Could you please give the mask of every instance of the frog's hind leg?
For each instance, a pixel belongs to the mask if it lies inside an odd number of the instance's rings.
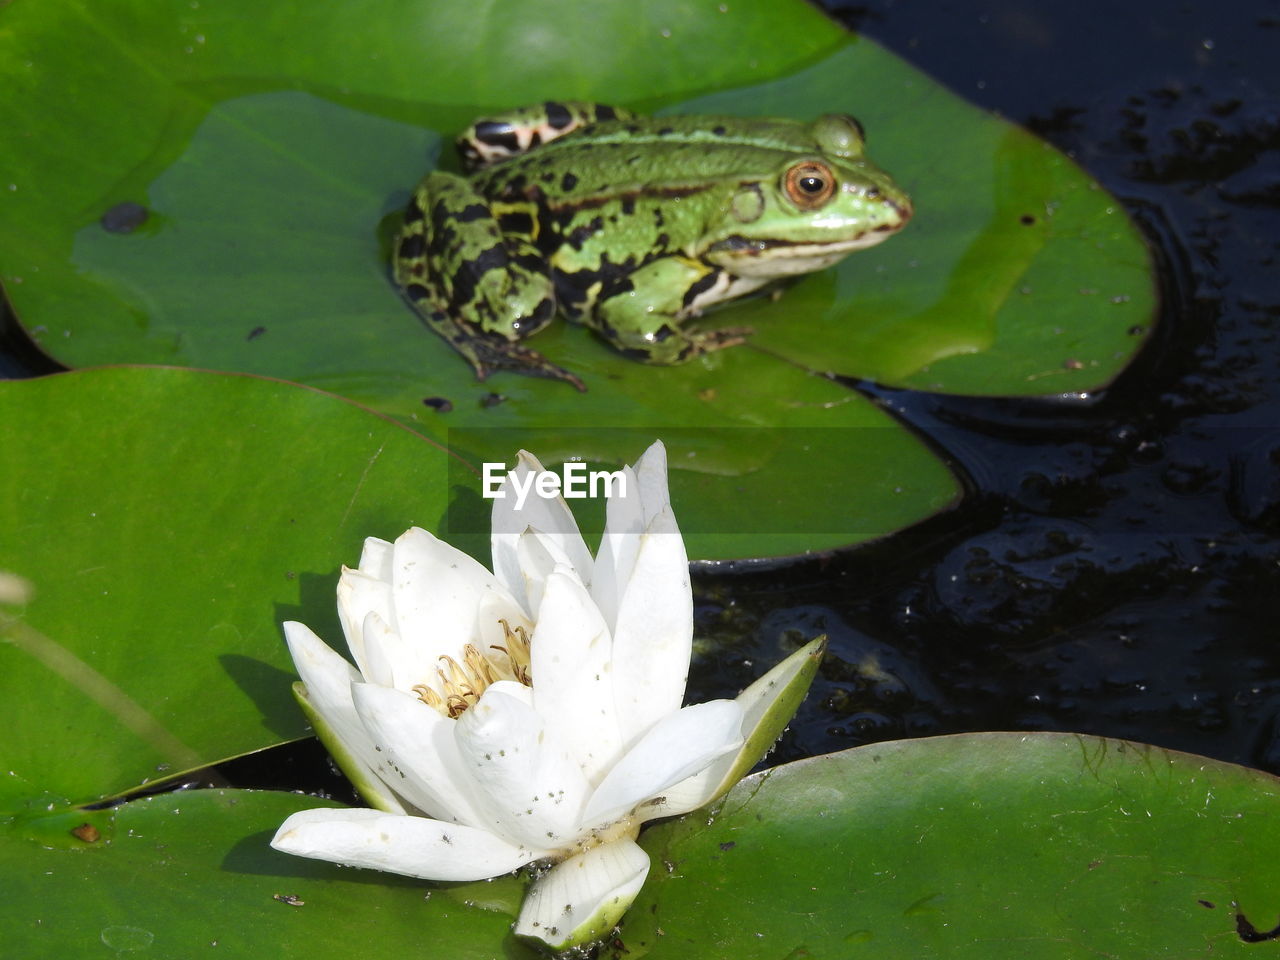
[[[504,159],[521,154],[587,126],[606,121],[632,119],[635,115],[628,110],[603,104],[581,101],[549,101],[539,104],[480,118],[458,136],[455,143],[464,170],[472,172]]]
[[[585,387],[577,377],[515,341],[536,332],[554,319],[556,304],[548,266],[527,241],[504,235],[486,204],[463,178],[437,171],[423,181],[409,205],[394,256],[394,273],[397,284],[428,326],[443,337],[473,366],[478,380],[484,381],[495,369],[566,381],[582,391]]]

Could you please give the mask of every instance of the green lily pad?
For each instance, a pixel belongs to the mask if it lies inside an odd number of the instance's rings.
[[[294,671],[278,629],[283,619],[301,619],[333,639],[341,636],[333,607],[339,564],[357,561],[365,536],[395,537],[410,525],[438,526],[445,510],[446,452],[425,438],[336,396],[256,377],[159,368],[108,368],[0,384],[0,417],[7,435],[0,467],[0,568],[29,580],[35,595],[24,608],[0,608],[0,700],[4,705],[4,762],[0,777],[0,811],[96,799],[304,734],[305,724],[289,693]]]
[[[202,789],[134,801],[108,811],[61,811],[0,824],[0,869],[7,879],[0,915],[7,956],[27,958],[133,955],[160,957],[295,958],[299,960],[346,960],[352,956],[445,956],[459,960],[531,960],[538,955],[514,940],[509,929],[524,886],[516,877],[450,887],[360,871],[340,871],[326,863],[291,857],[269,849],[269,839],[282,821],[296,810],[329,805],[314,798],[284,793]]]
[[[674,957],[795,958],[1018,958],[1271,956],[1280,912],[1280,780],[1258,771],[1138,744],[1075,735],[991,733],[879,744],[774,768],[739,783],[711,816],[691,816],[659,826],[641,835],[657,869],[626,917],[609,960]]]
[[[1280,780],[1257,771],[1139,744],[1063,734],[974,734],[876,745],[782,766],[742,781],[713,812],[659,824],[641,835],[654,864],[645,888],[600,956],[622,958],[930,957],[1076,960],[1080,957],[1270,956],[1280,888]],[[518,876],[470,884],[434,884],[288,857],[268,849],[269,836],[289,813],[325,802],[290,794],[237,791],[193,791],[133,801],[110,810],[39,810],[0,824],[0,865],[15,881],[0,907],[8,948],[21,956],[77,956],[89,944],[187,957],[217,941],[220,956],[335,957],[349,955],[353,942],[372,955],[401,955],[424,944],[459,959],[534,956],[509,933],[525,884]]]
[[[247,0],[224,0],[217,17],[184,1],[121,0],[105,9],[73,5],[12,4],[0,16],[0,77],[24,94],[0,102],[0,120],[21,146],[0,191],[0,277],[23,324],[46,351],[71,366],[116,362],[170,363],[269,374],[326,388],[387,412],[483,461],[506,459],[512,450],[488,439],[517,429],[530,450],[617,465],[642,449],[622,428],[654,437],[688,429],[697,437],[672,449],[676,472],[737,478],[739,510],[725,523],[695,478],[673,484],[696,557],[768,556],[827,549],[879,536],[945,508],[959,496],[956,482],[922,445],[864,398],[813,370],[912,386],[990,393],[1079,392],[1103,386],[1125,363],[1149,328],[1153,301],[1145,248],[1122,212],[1068,160],[1020,131],[977,111],[869,41],[853,38],[801,2],[649,3],[643,10],[575,15],[562,3],[321,3],[266,9]],[[522,101],[575,95],[645,108],[801,115],[844,109],[867,122],[873,156],[914,191],[920,213],[904,235],[794,286],[778,303],[742,304],[716,321],[756,326],[753,343],[678,369],[651,369],[622,358],[583,329],[564,326],[538,334],[537,348],[585,377],[590,393],[505,373],[477,385],[465,363],[416,320],[387,281],[386,246],[399,208],[449,136],[482,110],[511,105],[514,89]],[[812,503],[839,505],[816,519]],[[627,43],[601,44],[612,29]]]

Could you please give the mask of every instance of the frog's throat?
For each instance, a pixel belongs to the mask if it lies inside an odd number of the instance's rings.
[[[705,259],[739,276],[777,277],[804,274],[824,269],[838,262],[849,254],[878,244],[897,230],[877,229],[863,233],[850,240],[827,243],[811,243],[776,240],[754,240],[739,236],[732,236],[716,243],[706,252]]]

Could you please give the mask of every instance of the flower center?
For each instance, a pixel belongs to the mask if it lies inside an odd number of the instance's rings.
[[[485,690],[499,680],[511,680],[532,687],[530,671],[530,642],[526,630],[520,626],[512,628],[505,619],[499,619],[505,635],[504,645],[491,645],[488,652],[482,651],[472,643],[463,648],[461,662],[447,655],[439,658],[441,666],[437,668],[437,684],[420,683],[411,687],[420,700],[449,718],[456,718],[477,702]]]

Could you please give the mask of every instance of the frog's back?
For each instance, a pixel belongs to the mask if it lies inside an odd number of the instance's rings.
[[[601,122],[546,145],[545,149],[572,146],[575,141],[585,139],[604,144],[610,143],[678,146],[682,144],[714,150],[756,149],[794,153],[816,150],[816,143],[807,123],[787,118],[742,118],[723,116],[691,116],[639,117]]]
[[[476,177],[483,189],[507,198],[528,197],[535,186],[540,194],[572,204],[645,190],[678,192],[727,180],[749,180],[773,176],[791,158],[820,152],[807,124],[783,119],[745,121],[734,117],[683,117],[618,119],[594,124],[481,171]]]

